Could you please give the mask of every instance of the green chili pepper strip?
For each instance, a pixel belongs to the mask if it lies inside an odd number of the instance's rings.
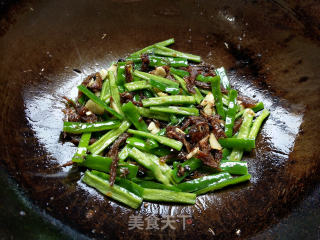
[[[185,96],[177,95],[173,95],[171,96],[157,97],[153,98],[143,99],[142,102],[144,107],[155,106],[163,105],[182,104],[193,104],[196,102],[194,97],[192,96]]]
[[[91,123],[71,122],[64,122],[63,127],[63,131],[68,133],[72,133],[76,134],[88,132],[94,132],[107,130],[117,128],[120,126],[120,122],[116,120],[110,120],[108,121]]]
[[[145,53],[147,52],[151,52],[154,48],[154,46],[155,44],[148,46],[136,52],[131,54],[130,56],[136,56],[140,57],[140,55]],[[155,43],[158,45],[163,46],[167,46],[174,43],[174,38],[172,38],[161,42]]]
[[[141,115],[141,116],[153,119],[159,119],[157,120],[168,121],[166,122],[170,121],[169,115],[167,114],[161,113],[157,113],[151,112],[151,110],[147,108],[139,107],[137,107],[138,111]]]
[[[201,166],[202,166],[202,161],[196,158],[192,158],[188,160],[187,160],[184,162],[175,166],[172,173],[173,179],[176,183],[178,183],[180,182],[192,172]],[[179,166],[185,168],[184,174],[182,176],[178,176],[179,168]],[[186,168],[187,166],[187,170]]]
[[[117,129],[113,129],[108,132],[99,139],[94,143],[88,147],[88,150],[93,154],[98,154],[100,153],[113,142],[123,133],[130,127],[130,123],[127,121],[123,121],[121,125]]]
[[[213,77],[209,76],[208,79],[210,79],[211,83],[212,91],[214,98],[216,106],[217,112],[224,120],[225,118],[225,111],[223,107],[222,96],[220,85],[220,77],[218,76]]]
[[[245,110],[246,109],[243,109],[241,110],[236,114],[235,119],[236,120],[242,116]]]
[[[157,189],[168,190],[177,192],[181,192],[181,189],[180,189],[175,186],[170,186],[159,183],[152,181],[148,181],[136,178],[132,179],[132,181],[136,183],[140,186],[144,188]]]
[[[129,120],[138,130],[148,132],[148,128],[146,123],[145,122],[142,118],[137,108],[132,102],[127,102],[129,103],[123,104],[122,109],[126,116]]]
[[[150,107],[150,110],[153,112],[162,112],[166,113],[177,114],[191,116],[199,116],[199,110],[196,108],[186,107],[171,106],[167,107]]]
[[[170,149],[169,149],[166,147],[160,147],[152,149],[152,153],[160,157],[162,157],[170,154],[171,153]]]
[[[255,149],[255,140],[253,139],[249,139],[231,138],[220,138],[218,141],[223,148],[229,148],[242,150],[247,151],[251,151],[254,147]]]
[[[162,46],[158,44],[155,44],[156,50],[155,48],[154,53],[160,55],[164,56],[179,57],[185,58],[192,61],[197,62],[201,62],[201,57],[199,56],[187,53],[185,53],[175,50]]]
[[[119,157],[119,161],[122,162],[128,157],[129,153],[129,151],[132,149],[127,145],[125,145],[121,151],[120,151],[118,155]]]
[[[131,179],[129,180],[124,178],[118,177],[116,177],[115,180],[115,184],[119,185],[119,186],[124,188],[140,197],[142,197],[144,189],[134,182],[130,180],[133,180]],[[101,178],[109,181],[110,177],[110,175],[103,172],[92,170],[91,173]]]
[[[118,62],[117,65],[117,78],[116,83],[119,87],[120,84],[121,86],[125,84],[126,81],[125,70],[126,63],[124,62]]]
[[[204,98],[201,93],[199,89],[198,88],[194,86],[195,93],[194,94],[192,93],[193,97],[194,96],[197,103],[200,104],[201,102]],[[186,83],[184,79],[175,74],[172,75],[175,77],[175,78],[180,84],[182,88],[185,92],[189,93],[188,89],[187,88]]]
[[[83,85],[78,86],[78,88],[81,92],[82,92],[94,102],[105,109],[108,112],[114,116],[121,120],[123,119],[123,116],[111,108],[103,101],[92,92]]]
[[[179,184],[176,186],[184,192],[194,192],[202,189],[203,188],[207,187],[208,185],[223,179],[229,179],[233,177],[228,173],[226,172],[222,172],[224,173],[219,173],[202,177],[188,181]]]
[[[218,76],[220,76],[221,80],[221,85],[222,85],[224,89],[229,90],[230,88],[230,83],[225,70],[224,67],[219,67],[221,68],[217,68],[215,71]]]
[[[129,153],[129,156],[146,168],[153,172],[155,178],[160,182],[161,182],[166,185],[170,185],[170,179],[168,179],[168,177],[164,175],[160,168],[150,157],[150,156],[134,147],[133,147]]]
[[[252,106],[252,110],[255,112],[257,112],[264,109],[264,105],[263,102],[258,102],[253,108]]]
[[[112,164],[112,159],[108,157],[105,157],[97,155],[87,155],[86,159],[81,163],[81,166],[84,166],[90,169],[92,169],[108,173],[110,172],[111,162]],[[138,166],[131,164],[123,162],[118,164],[117,173],[118,176],[122,174],[125,170],[126,169],[128,169],[129,173],[128,172],[127,178],[131,178],[136,177],[138,170]]]
[[[124,115],[121,109],[120,95],[118,87],[116,83],[116,80],[113,71],[108,71],[108,73],[110,84],[110,89],[112,100],[111,105],[117,113],[121,115],[122,116]]]
[[[233,129],[235,118],[235,117],[237,110],[237,91],[232,89],[229,92],[229,100],[228,109],[226,113],[225,128],[225,132],[227,137],[232,137],[233,133]]]
[[[153,56],[155,55],[150,55],[148,56],[149,60],[149,66],[155,67],[162,66],[166,66],[164,65],[175,67],[186,67],[188,66],[188,62],[187,59],[183,58],[165,57]],[[142,58],[140,57],[130,57],[125,60],[130,61],[132,61],[136,63],[142,61]]]
[[[109,181],[95,175],[88,171],[86,171],[82,180],[84,182],[88,185],[95,188],[99,191],[105,195],[109,197],[125,204],[135,209],[139,207],[140,206],[142,202],[142,198],[130,192],[126,189],[119,186],[115,184],[111,187]]]
[[[252,126],[250,132],[248,136],[249,139],[256,139],[258,133],[261,126],[263,122],[270,114],[270,112],[266,109],[264,110],[263,110],[261,114],[257,117]]]
[[[129,91],[131,92],[134,91],[145,89],[151,89],[152,87],[147,81],[141,80],[143,81],[138,81],[127,83],[124,84],[125,88]]]
[[[141,131],[149,132],[148,129],[147,125],[141,116],[137,108],[132,102],[127,102],[129,103],[123,104],[122,109],[122,110],[126,115],[127,117],[138,130]],[[158,147],[158,143],[155,140],[151,139],[148,141],[150,149],[153,148]]]
[[[136,76],[148,81],[153,80],[156,82],[158,82],[166,85],[169,86],[177,88],[179,87],[179,83],[176,82],[159,76],[143,72],[136,70],[132,73]]]
[[[110,97],[111,96],[110,93],[110,83],[108,78],[107,76],[103,83],[102,88],[100,95],[100,99],[103,101],[105,101],[108,97],[108,96]]]
[[[247,163],[242,161],[221,161],[220,166],[221,170],[229,173],[235,175],[243,175],[248,174],[248,170]]]
[[[253,118],[253,111],[250,109],[246,109],[243,115],[243,121],[238,133],[237,138],[244,139],[248,138],[249,133],[251,126]],[[238,149],[234,148],[236,149],[233,149],[229,157],[229,160],[232,161],[240,161],[243,155],[243,150]]]
[[[180,151],[183,145],[181,142],[176,140],[161,136],[160,136],[153,134],[141,131],[133,130],[134,129],[129,129],[128,132],[129,133],[139,136],[147,138],[150,138],[155,140],[164,145],[168,146],[177,150]]]
[[[140,150],[148,152],[152,149],[151,148],[149,144],[147,144],[147,142],[142,139],[134,137],[129,137],[131,138],[127,138],[126,143],[130,145],[131,147],[135,147]]]
[[[143,199],[148,201],[163,202],[186,203],[184,204],[195,204],[196,200],[196,194],[183,192],[178,192],[166,190],[145,188],[143,192]]]
[[[87,147],[88,147],[91,136],[91,135],[90,131],[89,133],[83,133],[80,140],[77,150],[72,159],[72,162],[76,162],[79,163],[83,162],[85,157],[86,157]]]
[[[183,78],[190,75],[191,74],[187,71],[179,69],[173,68],[175,67],[170,67],[170,71],[171,73],[180,77]]]
[[[233,178],[225,179],[209,184],[208,186],[202,189],[195,192],[198,195],[224,188],[225,187],[227,186],[236,184],[250,180],[251,176],[250,174],[247,174],[245,175]]]

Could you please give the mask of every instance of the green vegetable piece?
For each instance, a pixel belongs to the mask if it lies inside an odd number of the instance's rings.
[[[176,186],[184,192],[194,192],[202,189],[203,188],[207,187],[208,185],[223,179],[227,179],[232,178],[230,174],[226,172],[221,172],[223,173],[219,173],[202,177],[188,181],[179,184]]]
[[[195,204],[196,198],[196,194],[183,192],[178,192],[166,190],[145,188],[143,192],[143,199],[148,201],[163,202],[171,202],[178,203],[191,204]]]
[[[201,62],[201,57],[199,56],[187,53],[185,53],[162,46],[158,44],[155,45],[156,49],[154,51],[155,54],[164,56],[179,57],[183,58],[196,62]]]
[[[122,109],[126,116],[129,120],[138,130],[148,132],[148,127],[144,120],[142,118],[137,108],[132,102],[127,102],[129,103],[123,104]]]
[[[94,143],[89,146],[88,149],[92,154],[99,154],[107,147],[112,143],[123,133],[130,127],[130,123],[127,121],[123,121],[119,127],[120,128],[110,130],[110,131],[105,134],[99,139]]]
[[[161,182],[166,185],[170,185],[170,179],[168,179],[168,177],[163,174],[159,166],[152,160],[150,156],[134,147],[133,147],[129,153],[129,156],[132,158],[140,164],[151,171],[154,175],[155,178],[160,182]]]
[[[121,120],[123,119],[123,116],[111,108],[103,101],[99,98],[92,92],[83,85],[78,86],[78,88],[81,92],[82,92],[89,98],[94,102],[105,109],[108,112],[117,118]]]
[[[103,131],[111,129],[117,128],[120,126],[120,122],[116,120],[108,120],[110,121],[100,122],[91,123],[71,122],[64,122],[63,127],[63,131],[69,133],[80,134],[78,133],[92,132]]]
[[[253,139],[249,139],[231,138],[220,138],[218,141],[223,148],[229,148],[242,150],[247,151],[251,151],[254,147],[255,149],[255,140]]]
[[[125,83],[124,85],[127,90],[131,92],[134,91],[145,89],[150,89],[152,88],[152,84],[151,86],[147,81],[141,80],[143,81],[136,81],[128,83]]]
[[[91,137],[91,133],[90,132],[88,133],[83,133],[80,140],[77,150],[72,159],[72,162],[80,163],[83,162],[85,157],[86,157],[87,149]]]
[[[122,116],[124,116],[124,115],[121,109],[120,95],[118,87],[116,83],[116,80],[113,71],[108,71],[108,75],[110,83],[110,91],[112,99],[111,105],[116,112]]]
[[[176,140],[161,136],[160,136],[153,134],[141,131],[133,130],[134,129],[129,129],[128,132],[129,133],[139,136],[147,138],[150,138],[155,140],[164,145],[168,146],[177,150],[180,151],[182,147],[182,143],[180,141],[176,141]]]
[[[161,112],[173,114],[177,114],[191,116],[199,116],[199,110],[196,108],[186,107],[171,106],[167,107],[150,107],[150,110],[153,112]]]
[[[258,133],[261,126],[263,122],[270,114],[270,112],[266,109],[264,110],[263,110],[261,114],[257,117],[253,124],[248,136],[249,139],[256,139]]]
[[[229,90],[230,88],[230,83],[225,70],[224,67],[219,67],[221,68],[217,68],[215,71],[218,76],[220,76],[221,80],[221,85],[222,85],[224,89]]]
[[[248,170],[247,163],[242,161],[221,161],[220,166],[221,170],[229,173],[235,175],[243,175],[248,174]]]
[[[251,176],[250,174],[247,174],[245,175],[233,178],[225,179],[209,184],[207,187],[202,189],[195,192],[198,195],[203,194],[209,192],[215,191],[216,190],[221,189],[227,186],[236,184],[250,180]]]
[[[192,172],[201,166],[202,166],[202,161],[196,158],[191,158],[180,164],[176,164],[178,165],[174,167],[172,174],[174,182],[178,183],[180,182]],[[179,176],[179,168],[184,168],[185,170],[183,174],[184,175]]]
[[[86,171],[82,180],[84,182],[88,185],[95,188],[102,193],[107,196],[113,199],[123,203],[135,209],[139,207],[140,206],[142,202],[142,198],[130,192],[126,189],[119,186],[115,184],[111,187],[109,181],[101,178],[95,175],[88,171]]]
[[[175,95],[171,95],[173,96],[156,97],[152,98],[144,99],[142,101],[144,107],[155,106],[163,105],[182,104],[193,104],[196,102],[194,97],[192,96],[187,96]]]
[[[110,172],[111,162],[112,164],[112,159],[108,157],[105,157],[97,155],[87,155],[86,159],[80,165],[88,168],[108,173]],[[126,163],[119,163],[118,166],[117,170],[117,174],[118,176],[122,174],[126,171],[126,169],[130,172],[126,176],[127,178],[131,178],[136,177],[138,170],[138,166],[132,164]]]
[[[210,77],[207,77],[211,82],[212,91],[214,98],[217,111],[218,114],[224,119],[225,119],[225,111],[223,107],[222,96],[220,85],[220,77],[218,76],[213,77],[209,76]]]
[[[163,121],[168,121],[166,122],[170,121],[170,119],[168,114],[160,113],[151,112],[151,110],[147,108],[139,107],[137,107],[138,111],[141,115],[141,116],[153,119],[155,119]]]
[[[124,62],[118,62],[117,65],[117,77],[116,84],[121,86],[125,84],[126,80],[125,69],[126,63]]]
[[[130,56],[134,57],[135,56],[140,57],[142,53],[143,54],[148,52],[152,52],[154,48],[154,46],[155,44],[148,46],[130,55]],[[174,43],[174,38],[172,38],[161,42],[155,43],[158,45],[163,46],[167,46]]]
[[[234,125],[235,117],[237,110],[238,106],[237,105],[237,91],[232,89],[229,92],[229,100],[228,109],[226,113],[225,128],[225,132],[227,137],[232,137],[233,133],[233,129]]]

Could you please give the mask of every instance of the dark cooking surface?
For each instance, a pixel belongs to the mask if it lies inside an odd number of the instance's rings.
[[[319,12],[320,4],[312,1],[300,8],[282,1],[273,1],[266,3],[252,3],[245,1],[226,1],[222,4],[214,1],[107,1],[55,1],[26,2],[12,5],[6,18],[2,18],[0,44],[1,59],[0,66],[0,79],[2,90],[0,96],[1,106],[0,162],[25,190],[28,197],[48,213],[77,230],[90,236],[127,238],[142,237],[197,237],[208,238],[212,236],[208,229],[213,229],[217,238],[228,239],[237,237],[236,232],[240,228],[242,238],[250,236],[270,226],[288,213],[291,207],[301,199],[303,193],[318,181],[316,177],[319,173],[319,89],[320,61],[319,30],[313,25],[320,26]],[[60,164],[69,161],[74,149],[71,145],[58,142],[63,105],[60,100],[62,95],[74,96],[76,92],[74,86],[86,75],[107,65],[128,53],[154,42],[166,39],[174,36],[177,43],[173,48],[201,55],[207,63],[217,66],[225,66],[235,88],[263,102],[271,111],[271,115],[258,138],[257,149],[246,157],[253,177],[251,182],[219,192],[199,197],[195,206],[181,206],[162,204],[149,204],[136,211],[131,210],[101,196],[78,182],[80,172],[59,168]],[[167,215],[192,214],[192,222],[182,232],[182,224],[177,224],[177,230],[128,231],[128,216],[132,215]],[[82,70],[83,74],[73,72],[74,68]]]

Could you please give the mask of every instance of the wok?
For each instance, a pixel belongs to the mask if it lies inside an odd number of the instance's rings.
[[[94,237],[98,239],[151,239],[210,238],[221,239],[248,238],[270,227],[288,214],[319,181],[319,115],[320,39],[320,4],[316,1],[190,1],[149,1],[129,0],[107,1],[86,1],[80,0],[54,1],[4,1],[2,7],[0,45],[1,119],[0,138],[1,146],[0,157],[3,180],[9,174],[11,187],[1,184],[2,200],[9,207],[15,200],[5,202],[11,189],[18,183],[18,189],[32,206],[37,206],[38,211],[45,211],[46,216],[73,231],[69,238]],[[96,71],[138,49],[171,37],[175,38],[174,48],[202,56],[205,62],[218,67],[223,66],[227,69],[232,85],[243,94],[264,102],[271,114],[258,137],[256,149],[250,154],[245,156],[252,178],[250,182],[198,197],[197,202],[194,206],[159,203],[144,204],[137,210],[133,210],[106,198],[79,182],[82,173],[74,168],[64,168],[60,166],[70,160],[75,150],[72,144],[59,142],[63,116],[61,96],[76,96],[75,86],[88,74]],[[176,229],[128,230],[128,221],[130,215],[140,215],[144,218],[151,215],[160,216],[190,215],[191,219],[184,228],[180,221],[176,225]],[[12,230],[11,234],[22,237]]]

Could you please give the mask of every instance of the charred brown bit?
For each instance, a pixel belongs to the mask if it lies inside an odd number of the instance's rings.
[[[216,160],[218,160],[220,162],[223,156],[222,151],[220,150],[215,150],[215,154],[214,155]]]
[[[218,140],[220,138],[225,138],[226,136],[224,131],[221,125],[221,123],[218,115],[209,116],[207,115],[202,111],[200,111],[200,114],[206,118],[210,123],[212,128],[212,132]]]
[[[120,173],[120,177],[123,177],[124,178],[130,173],[128,168],[123,167],[123,168],[120,169],[121,175]]]
[[[68,105],[69,103],[69,106],[71,106],[75,108],[76,108],[76,103],[72,100],[68,98],[65,96],[62,97],[67,101]]]
[[[82,83],[82,85],[86,86],[86,87],[94,92],[97,92],[101,90],[102,88],[102,78],[99,72],[92,74],[87,77]]]
[[[73,165],[73,161],[68,161],[68,162],[60,166],[63,167],[72,166]]]
[[[142,64],[141,69],[141,71],[147,72],[148,71],[150,62],[149,57],[148,55],[141,55]]]
[[[189,127],[191,123],[191,122],[190,118],[188,118],[185,120],[184,121],[182,124],[181,128],[179,128],[183,131]]]
[[[126,64],[125,67],[125,76],[126,82],[132,82],[133,78],[132,73],[132,65],[130,64]]]
[[[211,89],[211,83],[207,82],[205,82],[197,81],[196,79],[195,84],[196,86],[201,88],[204,89],[209,89],[207,90]]]
[[[238,132],[241,126],[243,120],[244,119],[240,118],[239,119],[235,121],[233,129],[233,133],[234,133]]]
[[[68,107],[67,108],[62,110],[65,115],[65,121],[74,122],[78,122],[82,119],[81,118],[74,108]]]
[[[190,152],[192,147],[188,141],[187,141],[185,137],[185,133],[180,129],[178,127],[172,126],[168,126],[166,129],[166,133],[167,137],[175,139],[182,142],[186,148],[188,152]]]
[[[64,112],[65,116],[65,121],[74,122],[80,122],[80,121],[84,122],[88,122],[93,123],[91,122],[96,122],[98,118],[97,117],[95,114],[90,111],[84,106],[75,105],[70,99],[70,103],[69,101],[67,102],[73,106],[67,106],[66,108],[62,110]]]
[[[214,158],[210,152],[208,152],[198,151],[197,155],[197,159],[198,157],[204,164],[213,168],[217,168],[219,167],[219,163],[220,161]]]
[[[251,108],[255,106],[258,102],[250,98],[245,96],[240,95],[236,98],[240,101],[241,101],[241,105],[245,106],[243,107],[246,108]]]
[[[125,91],[125,92],[120,93],[120,100],[122,104],[125,103],[131,102],[132,101],[134,96],[132,96],[134,95],[130,92]]]
[[[213,156],[209,140],[210,134],[212,133],[219,137],[225,137],[224,132],[220,124],[220,120],[218,116],[210,116],[203,114],[200,116],[191,116],[183,122],[182,127],[178,128],[174,126],[170,126],[166,128],[168,138],[173,138],[182,142],[187,150],[188,154],[183,151],[183,150],[178,154],[177,158],[183,160],[190,159],[193,155],[199,159],[206,165],[216,169],[219,167],[221,157],[215,153]],[[190,127],[189,131],[187,135],[181,130]]]
[[[188,154],[184,151],[180,151],[178,155],[177,154],[177,159],[181,160],[185,160],[183,161],[187,160],[187,156]]]
[[[189,76],[185,78],[187,88],[190,93],[195,93],[194,87],[195,83],[195,80],[198,74],[198,72],[196,68],[191,66],[190,65],[187,69],[187,71],[188,71],[190,75]]]
[[[177,175],[178,177],[182,177],[185,173],[185,169],[182,165],[178,165],[178,170]]]
[[[166,71],[167,76],[170,72],[170,67],[165,65],[161,67]]]
[[[129,136],[129,134],[127,133],[122,133],[124,134],[120,135],[112,145],[108,153],[108,157],[112,158],[112,161],[110,169],[110,185],[113,186],[116,176],[116,170],[118,166],[119,156],[118,158],[119,149],[120,145],[124,143]]]
[[[209,135],[209,127],[208,123],[205,118],[199,117],[190,117],[191,123],[192,121],[192,126],[190,127],[189,134],[191,138],[192,142],[196,143],[208,135]]]
[[[160,157],[159,161],[162,163],[167,163],[165,162],[176,157],[176,154],[168,154],[170,155],[166,155],[162,157]]]
[[[79,114],[82,121],[90,123],[97,122],[98,119],[96,115],[90,111],[84,106],[80,106],[82,107],[78,107],[77,110],[78,114]]]

